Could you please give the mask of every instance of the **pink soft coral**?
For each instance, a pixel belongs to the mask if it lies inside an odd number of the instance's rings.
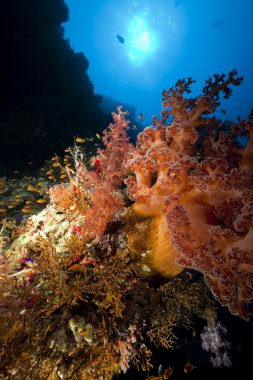
[[[97,155],[92,159],[91,164],[92,168],[88,169],[83,160],[82,152],[74,151],[75,169],[76,169],[71,177],[70,186],[71,192],[76,194],[74,211],[78,210],[83,217],[83,223],[82,228],[91,238],[96,239],[101,238],[109,222],[113,220],[114,215],[124,206],[124,198],[122,193],[119,188],[123,181],[123,177],[126,173],[125,163],[127,155],[134,148],[129,141],[127,133],[129,122],[124,116],[128,113],[122,111],[120,106],[117,108],[118,113],[112,113],[113,121],[103,133],[102,140],[104,144],[103,148],[98,149]],[[54,190],[51,190],[51,199],[53,194]],[[60,190],[59,186],[55,191]],[[55,202],[57,205],[57,196]]]
[[[100,238],[104,232],[108,223],[112,221],[114,214],[124,206],[124,200],[122,194],[119,190],[119,187],[122,183],[122,179],[126,172],[125,164],[127,156],[133,148],[130,142],[127,133],[130,123],[124,116],[128,113],[122,111],[120,106],[117,113],[112,113],[113,121],[103,133],[102,140],[104,144],[104,149],[98,149],[98,154],[93,158],[94,170],[82,172],[85,178],[86,191],[90,201],[90,205],[84,213],[84,227],[91,236],[96,238]]]

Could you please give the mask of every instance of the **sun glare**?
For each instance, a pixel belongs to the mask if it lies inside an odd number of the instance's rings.
[[[143,63],[157,48],[157,40],[155,32],[149,28],[148,22],[141,17],[135,16],[129,25],[129,34],[130,38],[129,51],[129,57],[133,63],[139,65]]]

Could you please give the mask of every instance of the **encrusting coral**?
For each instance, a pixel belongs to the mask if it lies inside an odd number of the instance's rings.
[[[220,97],[228,98],[231,93],[230,85],[239,85],[242,80],[235,70],[227,75],[216,75],[208,79],[201,95],[196,98],[185,97],[190,93],[191,78],[178,81],[174,87],[164,92],[162,118],[153,117],[153,125],[146,128],[138,135],[136,146],[131,143],[127,134],[129,123],[121,107],[113,115],[113,122],[104,132],[102,139],[104,145],[90,160],[77,145],[70,150],[74,166],[65,168],[67,176],[64,181],[51,187],[49,191],[50,203],[39,213],[28,218],[18,237],[16,231],[10,239],[9,223],[3,223],[0,235],[0,319],[1,325],[0,348],[0,379],[35,379],[111,379],[120,372],[126,372],[132,364],[145,372],[152,368],[152,346],[172,349],[176,347],[178,329],[187,330],[192,329],[197,318],[204,318],[213,322],[216,318],[215,309],[209,289],[217,300],[234,314],[246,320],[250,317],[253,294],[253,169],[252,165],[253,123],[251,114],[247,120],[233,124],[226,130],[213,114],[220,103]],[[244,147],[240,141],[241,135],[245,137]]]

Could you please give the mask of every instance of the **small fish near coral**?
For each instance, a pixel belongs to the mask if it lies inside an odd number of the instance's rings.
[[[141,112],[140,112],[138,116],[139,120],[142,121],[143,121],[143,116]]]
[[[174,368],[170,367],[164,370],[163,371],[163,366],[160,364],[158,368],[158,376],[147,376],[149,377],[145,380],[166,380],[170,378],[173,374]]]
[[[190,363],[192,362],[187,362],[185,365],[183,370],[185,374],[188,374],[189,373],[197,367],[192,365],[194,364]]]

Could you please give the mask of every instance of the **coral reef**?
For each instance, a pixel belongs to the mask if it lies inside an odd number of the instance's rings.
[[[197,335],[208,342],[202,347],[213,354],[214,350],[207,338],[216,331],[214,326],[221,326],[217,320],[215,300],[229,309],[232,314],[247,320],[251,316],[253,278],[252,265],[253,170],[252,165],[252,114],[247,120],[232,124],[228,130],[212,115],[220,103],[220,96],[227,98],[231,93],[230,85],[239,85],[242,79],[234,71],[226,75],[218,75],[208,79],[200,97],[187,99],[192,79],[182,80],[169,90],[163,92],[163,110],[161,119],[154,117],[152,126],[145,128],[138,136],[136,147],[131,144],[127,135],[129,124],[120,106],[113,116],[113,123],[104,131],[102,139],[104,146],[99,148],[95,156],[89,158],[79,145],[69,149],[68,164],[47,191],[42,189],[46,203],[38,202],[42,208],[33,215],[29,213],[22,224],[16,225],[8,215],[1,221],[0,240],[0,379],[97,379],[110,380],[116,375],[127,372],[131,366],[146,372],[153,370],[153,349],[162,348],[170,351],[183,344],[182,336],[192,333],[192,339]],[[0,182],[3,196],[9,192],[8,180],[4,179]],[[240,142],[240,136],[246,137],[245,147]],[[215,365],[225,365],[225,360],[217,361]],[[209,327],[198,326],[199,319]],[[53,166],[60,167],[58,157]]]

